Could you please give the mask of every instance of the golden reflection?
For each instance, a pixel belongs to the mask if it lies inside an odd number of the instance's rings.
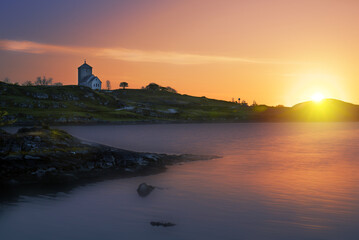
[[[359,181],[358,166],[351,161],[352,156],[343,154],[348,146],[344,142],[350,142],[350,133],[345,130],[339,131],[327,130],[323,132],[320,124],[312,123],[312,131],[293,135],[280,135],[270,138],[271,145],[265,144],[269,139],[258,139],[254,148],[244,142],[237,148],[239,151],[220,159],[208,162],[206,166],[206,173],[209,177],[210,188],[216,189],[215,194],[238,202],[243,205],[247,203],[240,199],[259,199],[261,205],[265,206],[272,217],[266,221],[271,225],[289,225],[295,228],[309,229],[319,231],[325,231],[336,227],[338,223],[350,218],[359,210],[358,197],[356,189]],[[227,149],[236,149],[237,141],[229,141],[226,146]]]

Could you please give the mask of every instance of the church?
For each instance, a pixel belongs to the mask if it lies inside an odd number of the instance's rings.
[[[92,89],[97,90],[101,90],[101,85],[102,83],[99,78],[92,74],[92,67],[86,63],[86,59],[83,64],[79,67],[78,68],[78,85],[81,86],[86,86],[91,88]]]

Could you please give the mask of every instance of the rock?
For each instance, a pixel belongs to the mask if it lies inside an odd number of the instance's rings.
[[[35,142],[41,142],[41,137],[39,136],[35,136],[34,139]]]
[[[61,117],[57,119],[54,121],[59,122],[63,123],[68,121],[67,120],[65,117]]]
[[[168,110],[163,110],[159,111],[159,112],[171,114],[175,114],[179,112],[175,109],[166,109]]]
[[[142,183],[138,186],[137,191],[139,195],[139,196],[144,197],[148,196],[153,190],[155,187],[152,186],[145,183]]]
[[[38,92],[37,93],[33,93],[32,95],[34,98],[41,99],[48,99],[48,94],[44,93]]]
[[[149,223],[153,226],[159,226],[168,227],[175,226],[176,224],[169,222],[160,222],[152,221]]]
[[[51,97],[52,99],[57,100],[63,100],[63,98],[61,94],[52,94]]]
[[[99,144],[85,142],[74,137],[62,130],[48,128],[31,127],[33,128],[21,128],[14,135],[0,129],[0,186],[2,183],[9,184],[11,180],[15,180],[19,184],[36,183],[40,182],[45,183],[55,184],[63,182],[74,182],[84,179],[95,179],[117,174],[125,173],[126,175],[147,173],[153,171],[163,170],[166,165],[189,161],[209,159],[214,158],[210,156],[180,155],[173,155],[149,153],[141,153],[119,149]],[[155,187],[142,182],[138,187],[137,191],[140,197],[147,197]]]
[[[79,99],[80,98],[72,94],[68,93],[67,92],[66,98],[67,100],[74,101],[78,101]]]
[[[26,155],[25,154],[24,159],[29,160],[36,160],[41,159],[41,158],[37,156]]]

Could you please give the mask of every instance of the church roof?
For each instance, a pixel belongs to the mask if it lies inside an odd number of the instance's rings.
[[[92,74],[93,75],[90,75],[86,77],[81,80],[82,83],[89,83],[96,79],[98,79],[101,83],[101,80],[96,77],[96,76]]]
[[[91,68],[92,70],[92,67],[86,63],[86,59],[84,62],[84,64],[83,64],[78,68]]]

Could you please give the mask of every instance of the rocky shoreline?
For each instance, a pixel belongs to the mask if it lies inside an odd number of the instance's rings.
[[[20,128],[17,133],[13,134],[0,130],[0,184],[9,186],[13,185],[34,184],[57,184],[74,183],[90,179],[94,180],[106,177],[125,176],[130,176],[144,174],[152,171],[157,172],[163,170],[168,165],[180,162],[212,159],[218,156],[206,156],[183,154],[185,155],[173,155],[150,153],[144,153],[129,151],[94,143],[86,142],[74,137],[62,130],[46,128],[32,127],[32,128]]]

